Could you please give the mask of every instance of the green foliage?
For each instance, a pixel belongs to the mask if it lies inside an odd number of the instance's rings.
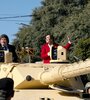
[[[41,5],[42,3],[41,7],[36,8],[34,9],[32,15],[33,13],[32,19],[30,22],[30,24],[28,26],[24,25],[19,29],[18,33],[16,33],[16,38],[13,42],[15,46],[16,45],[17,50],[20,50],[20,48],[25,47],[29,47],[34,48],[34,54],[32,58],[32,62],[34,62],[38,60],[42,60],[40,58],[40,53],[41,45],[45,43],[45,36],[48,34],[53,34],[55,37],[56,42],[61,45],[65,45],[67,42],[67,36],[69,36],[72,42],[72,46],[70,50],[70,59],[74,55],[76,54],[82,58],[82,56],[85,54],[78,53],[78,54],[74,52],[82,52],[81,49],[77,50],[75,48],[79,49],[77,47],[78,43],[78,42],[82,40],[82,38],[88,39],[88,37],[90,37],[90,1],[88,0],[42,0]],[[86,54],[85,58],[89,57],[89,54]],[[25,59],[26,61],[24,62],[27,62],[27,59]],[[87,43],[89,42],[88,40]]]
[[[77,47],[76,45],[75,55],[82,59],[83,60],[88,59],[86,58],[90,57],[90,38],[86,38],[88,39],[82,39],[79,41]]]

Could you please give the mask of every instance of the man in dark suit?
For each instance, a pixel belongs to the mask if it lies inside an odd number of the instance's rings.
[[[0,37],[0,62],[4,62],[4,50],[7,50],[12,53],[12,61],[14,62],[18,62],[18,57],[15,51],[15,46],[9,44],[9,39],[7,35],[6,34],[2,34]]]

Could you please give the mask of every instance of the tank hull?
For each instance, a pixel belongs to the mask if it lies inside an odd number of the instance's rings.
[[[90,59],[84,62],[82,61],[77,63],[69,64],[60,64],[46,64],[38,63],[40,64],[34,63],[27,63],[23,64],[17,63],[1,63],[0,66],[0,78],[5,77],[10,77],[14,80],[14,84],[15,94],[12,100],[47,100],[82,100],[84,99],[80,98],[80,94],[83,92],[79,92],[77,91],[78,89],[82,90],[84,89],[84,85],[80,76],[82,75],[89,74],[90,72]],[[65,87],[66,87],[71,88],[76,91],[70,92],[72,91],[68,90],[65,93]],[[62,89],[59,87],[58,88],[54,87],[56,85],[58,86],[64,86],[64,88]],[[50,86],[53,85],[53,87]]]
[[[80,97],[76,94],[64,93],[60,93],[59,91],[53,90],[47,89],[49,90],[45,89],[31,89],[27,90],[16,90],[14,97],[14,98],[11,99],[14,100],[83,100],[82,98],[78,98]]]

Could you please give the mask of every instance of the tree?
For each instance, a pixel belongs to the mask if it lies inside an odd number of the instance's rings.
[[[86,39],[82,39],[79,41],[77,47],[76,45],[75,55],[82,59],[83,60],[88,59],[86,58],[90,57],[90,38]]]
[[[67,40],[67,36],[70,36],[70,38],[72,42],[72,46],[70,50],[70,58],[73,54],[74,56],[75,49],[78,44],[78,41],[82,39],[82,37],[86,39],[88,39],[88,37],[90,37],[90,18],[90,1],[88,0],[68,0],[68,3],[67,0],[44,0],[40,3],[43,4],[39,7],[34,9],[32,15],[33,13],[32,19],[29,24],[28,26],[22,26],[19,30],[17,34],[16,32],[16,40],[15,38],[14,43],[17,47],[18,48],[20,44],[20,47],[24,46],[24,47],[28,46],[34,48],[34,55],[32,59],[32,62],[34,62],[38,60],[42,60],[40,58],[40,51],[41,45],[45,42],[44,37],[48,34],[52,34],[54,35],[56,39],[55,39],[58,44],[62,45],[66,44]]]

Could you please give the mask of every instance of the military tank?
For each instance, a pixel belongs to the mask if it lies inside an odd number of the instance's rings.
[[[90,97],[88,93],[86,93],[85,88],[86,83],[89,82],[89,76],[88,74],[90,73],[90,59],[88,59],[84,61],[79,61],[74,63],[70,63],[67,59],[66,53],[67,54],[65,49],[61,47],[58,47],[58,49],[54,51],[58,53],[52,53],[51,51],[51,55],[52,59],[50,64],[43,64],[42,62],[30,63],[14,63],[11,61],[11,57],[8,53],[8,57],[7,55],[5,55],[5,59],[6,59],[4,63],[0,63],[0,78],[5,77],[9,77],[13,79],[14,80],[14,84],[15,94],[12,100],[49,100],[83,100]],[[53,59],[52,55],[53,56],[55,54],[57,54],[57,58]],[[59,57],[62,56],[61,58]],[[10,56],[10,61],[9,59]],[[87,78],[88,80],[86,80]]]

